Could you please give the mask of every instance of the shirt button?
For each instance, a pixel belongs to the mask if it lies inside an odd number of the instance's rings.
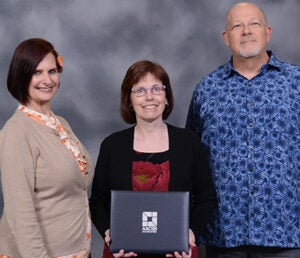
[[[249,127],[252,128],[253,127],[253,123],[249,123]]]
[[[253,149],[253,145],[249,145],[249,148],[252,149]]]

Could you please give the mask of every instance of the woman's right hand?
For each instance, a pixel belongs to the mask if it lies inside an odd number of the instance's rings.
[[[122,249],[117,253],[113,253],[113,255],[115,258],[124,257],[133,257],[137,256],[137,254],[133,252],[125,253],[123,249]],[[108,247],[110,244],[111,240],[110,236],[110,232],[109,229],[105,231],[105,238],[104,240]]]
[[[189,230],[189,252],[187,253],[184,252],[180,253],[176,251],[172,254],[166,254],[166,257],[170,257],[183,258],[191,258],[192,256],[192,251],[195,246],[196,248],[195,240],[195,236],[192,230],[190,228]]]

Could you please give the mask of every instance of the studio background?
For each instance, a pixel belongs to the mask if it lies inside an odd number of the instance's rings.
[[[61,87],[54,99],[52,107],[55,113],[67,118],[76,134],[81,139],[96,161],[101,141],[112,132],[129,127],[122,120],[119,113],[120,85],[128,67],[137,60],[146,59],[160,63],[167,71],[170,77],[175,99],[175,108],[167,122],[183,127],[192,93],[196,85],[203,76],[230,59],[230,52],[222,41],[221,33],[224,29],[226,12],[234,4],[238,2],[233,0],[89,0],[1,0],[0,7],[0,129],[13,113],[18,104],[7,91],[6,78],[11,57],[16,46],[23,40],[34,37],[42,37],[53,43],[58,53],[64,57],[64,70],[61,76]],[[255,0],[264,10],[273,29],[271,40],[269,47],[279,59],[300,65],[300,53],[299,49],[300,35],[299,31],[300,19],[299,15],[300,5],[298,0]],[[101,257],[102,238],[94,231],[92,249],[93,258]],[[3,201],[0,186],[0,214],[2,213]]]

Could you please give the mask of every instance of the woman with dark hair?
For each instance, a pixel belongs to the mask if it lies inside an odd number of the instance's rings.
[[[178,253],[175,249],[173,255],[177,257],[198,257],[196,237],[203,232],[216,206],[216,198],[206,157],[202,149],[199,137],[191,131],[173,126],[164,122],[172,112],[174,101],[169,76],[161,65],[145,60],[134,63],[127,71],[121,87],[121,115],[124,121],[134,126],[112,134],[102,141],[97,162],[90,201],[92,220],[105,242],[104,246],[103,257],[122,257],[137,256],[134,252],[126,253],[122,250],[118,253],[110,254],[108,247],[111,240],[109,231],[110,225],[110,190],[157,191],[189,191],[191,198],[191,208],[189,238],[190,249],[189,253]],[[151,255],[151,257],[163,257],[166,255]]]
[[[54,114],[51,108],[51,102],[58,90],[60,83],[59,75],[63,69],[63,59],[58,54],[50,42],[39,38],[33,38],[21,42],[15,50],[10,64],[7,81],[8,90],[15,99],[19,102],[19,106],[13,115],[5,124],[0,133],[0,165],[4,205],[3,213],[0,223],[0,257],[11,258],[21,257],[58,258],[85,258],[89,256],[91,243],[91,223],[89,214],[88,197],[86,190],[93,177],[94,171],[94,166],[91,156],[75,135],[65,119]]]

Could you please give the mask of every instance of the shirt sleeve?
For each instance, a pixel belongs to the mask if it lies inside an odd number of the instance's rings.
[[[94,224],[96,228],[102,237],[105,238],[105,232],[110,226],[110,198],[109,169],[110,171],[109,165],[110,147],[106,140],[104,140],[101,145],[100,150],[95,169],[95,175],[93,180],[91,193],[90,204],[91,217]]]
[[[206,152],[205,152],[198,136],[195,135],[194,144],[194,151],[195,169],[193,173],[193,182],[191,201],[192,205],[191,214],[191,219],[190,223],[196,237],[196,242],[200,234],[204,234],[205,229],[208,223],[212,218],[213,214],[217,207],[217,201],[215,189],[210,168],[209,167],[208,156]]]
[[[24,128],[21,128],[15,124],[11,124],[2,131],[3,135],[1,140],[0,155],[2,186],[4,201],[4,211],[8,221],[8,224],[15,239],[18,250],[22,257],[29,258],[35,257],[46,258],[50,258],[46,250],[39,223],[36,216],[34,199],[35,172],[34,160],[38,154],[31,147],[30,139]]]
[[[201,137],[202,125],[202,121],[200,117],[200,108],[201,108],[199,100],[198,102],[199,94],[199,86],[200,88],[199,84],[194,91],[193,93],[189,107],[188,113],[186,121],[186,125],[185,127],[190,129],[194,131]]]

